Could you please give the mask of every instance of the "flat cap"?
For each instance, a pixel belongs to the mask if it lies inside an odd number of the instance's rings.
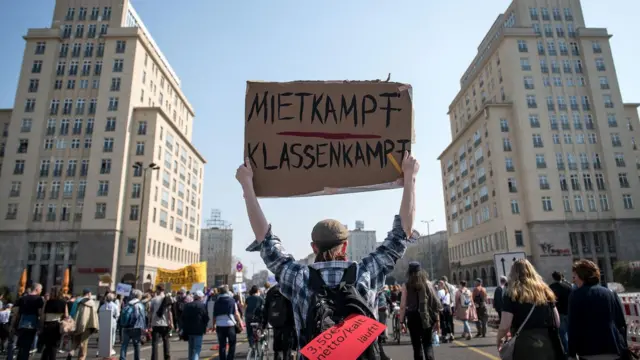
[[[319,222],[315,225],[312,231],[311,236],[313,243],[317,246],[320,251],[327,251],[343,243],[348,239],[349,233],[348,229],[342,224],[339,221],[331,219],[327,219]]]

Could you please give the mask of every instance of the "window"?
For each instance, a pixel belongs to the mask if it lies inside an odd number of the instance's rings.
[[[114,139],[112,138],[105,138],[104,141],[103,148],[103,152],[113,152]]]
[[[509,152],[513,150],[512,149],[511,142],[509,138],[503,138],[503,149],[505,152]]]
[[[110,97],[109,100],[108,111],[116,111],[118,110],[119,98],[117,97]]]
[[[548,212],[553,211],[551,197],[545,196],[541,198],[542,202],[543,211]]]
[[[114,132],[116,128],[116,118],[114,117],[109,117],[106,119],[105,128],[105,132]]]
[[[533,77],[529,76],[527,76],[523,78],[524,87],[525,89],[530,90],[535,88],[534,85]]]
[[[121,79],[120,77],[115,77],[117,78],[112,78],[112,82],[111,84],[110,91],[120,91]]]
[[[511,210],[512,214],[518,214],[520,213],[518,201],[516,200],[511,200]]]
[[[531,65],[528,58],[522,58],[520,59],[521,69],[524,71],[530,71],[531,69]]]
[[[130,208],[129,220],[132,221],[137,221],[139,218],[139,205],[131,205]]]
[[[127,247],[126,254],[128,255],[132,255],[136,254],[136,250],[137,240],[134,238],[129,238],[127,242]]]
[[[568,195],[567,197],[566,195],[564,196],[563,197],[563,203],[564,211],[567,212],[572,212],[571,206],[571,202]]]
[[[543,147],[543,143],[542,138],[540,134],[533,134],[532,137],[533,144],[534,148],[541,148]]]
[[[107,204],[105,203],[98,203],[96,204],[95,219],[104,219],[106,216]]]
[[[608,199],[606,194],[600,194],[599,197],[600,207],[602,211],[607,211],[609,210],[609,206]]]
[[[505,119],[500,119],[500,122],[501,132],[508,132],[509,130],[508,121]]]
[[[116,48],[115,52],[118,53],[124,53],[126,49],[126,41],[122,40],[118,40],[116,43]]]
[[[113,72],[122,72],[123,70],[124,60],[122,59],[115,59],[114,62],[113,68]]]
[[[140,121],[138,124],[138,135],[146,135],[147,131],[147,122],[145,121]]]
[[[521,230],[516,230],[515,233],[515,238],[516,246],[523,247],[524,245],[524,243],[523,234]]]
[[[141,141],[137,141],[139,142],[136,142],[136,155],[144,155],[145,147],[145,142]]]
[[[623,194],[623,199],[624,209],[633,209],[634,207],[632,198],[630,194]]]
[[[630,187],[627,176],[627,173],[619,173],[618,175],[619,183],[621,188],[628,188]]]
[[[597,206],[596,202],[595,197],[593,194],[589,194],[587,195],[588,207],[590,212],[596,212],[597,210]]]
[[[577,212],[584,212],[584,207],[583,200],[581,195],[574,195],[574,199],[575,209]]]
[[[536,97],[535,95],[527,95],[526,98],[527,106],[530,108],[537,108],[537,104]]]
[[[547,176],[545,175],[539,175],[539,183],[540,189],[544,190],[548,190],[550,187]]]
[[[101,180],[103,181],[99,181],[98,186],[97,196],[108,196],[109,194],[109,181]]]
[[[16,160],[15,159],[13,175],[20,175],[24,173],[25,161],[26,160]]]
[[[599,71],[606,71],[606,67],[603,58],[596,58],[595,61],[596,69]]]
[[[526,40],[518,40],[518,48],[519,52],[528,52],[528,48]]]
[[[507,182],[508,188],[510,193],[517,193],[517,187],[515,178],[508,178]]]

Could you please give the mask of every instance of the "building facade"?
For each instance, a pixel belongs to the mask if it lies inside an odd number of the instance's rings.
[[[640,230],[640,185],[638,175],[640,157],[635,140],[640,137],[637,104],[623,103],[606,28],[586,28],[579,0],[565,0],[558,7],[541,0],[520,0],[512,2],[504,14],[500,14],[479,47],[477,55],[460,81],[461,89],[449,107],[452,142],[440,156],[448,231],[452,282],[487,276],[495,282],[494,253],[524,252],[547,280],[555,269],[569,275],[572,261],[578,258],[592,259],[602,268],[603,280],[612,281],[612,266],[619,260],[632,260],[640,257],[640,243],[635,241]]]
[[[109,272],[114,282],[135,282],[135,265],[139,256],[141,283],[153,284],[156,268],[178,268],[198,261],[200,257],[199,231],[203,175],[205,161],[191,143],[195,112],[180,88],[180,81],[128,0],[82,1],[57,0],[50,28],[28,29],[19,82],[8,128],[8,137],[3,138],[4,157],[0,185],[7,190],[6,213],[0,219],[0,253],[11,254],[11,261],[1,263],[4,284],[15,285],[24,269],[30,280],[43,283],[47,287],[60,284],[64,271],[69,268],[73,289],[97,288],[99,275]]]
[[[236,266],[232,261],[233,230],[230,228],[207,228],[201,230],[201,252],[200,250],[201,261],[207,261],[207,284],[210,286],[219,286],[233,282],[235,278],[235,269],[232,271],[230,270]]]
[[[347,251],[347,258],[351,261],[359,262],[366,256],[375,250],[376,246],[376,232],[372,230],[364,230],[364,221],[356,221],[356,226],[354,230],[350,230],[349,233]]]

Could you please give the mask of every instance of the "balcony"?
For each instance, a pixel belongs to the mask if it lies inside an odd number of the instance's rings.
[[[549,190],[550,188],[550,187],[549,183],[540,183],[540,189],[543,190]]]
[[[543,169],[547,168],[547,163],[545,162],[538,162],[537,161],[536,166],[539,169]]]

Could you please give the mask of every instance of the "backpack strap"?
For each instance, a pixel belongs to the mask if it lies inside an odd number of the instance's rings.
[[[344,272],[340,282],[340,286],[342,287],[346,285],[350,285],[353,286],[356,284],[357,278],[357,273],[358,267],[357,263],[353,263],[349,265],[349,266]]]
[[[314,292],[318,293],[323,291],[326,286],[326,283],[325,283],[319,270],[316,269],[311,266],[308,266],[309,272],[309,286]]]

